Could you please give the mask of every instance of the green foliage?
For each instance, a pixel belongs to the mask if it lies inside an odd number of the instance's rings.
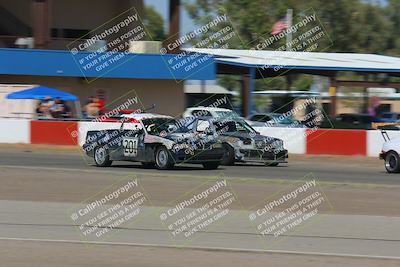
[[[164,22],[162,17],[153,7],[149,6],[145,6],[145,14],[144,25],[149,33],[151,37],[151,40],[149,37],[149,40],[159,41],[163,41],[166,37],[164,30]]]
[[[297,16],[308,10],[312,9],[316,12],[317,16],[334,43],[326,51],[337,52],[382,53],[400,54],[400,0],[388,0],[387,5],[378,5],[375,1],[353,0],[334,0],[330,1],[324,0],[191,0],[187,0],[185,6],[190,16],[197,24],[201,25],[209,20],[219,10],[224,10],[234,25],[243,43],[231,48],[245,48],[258,37],[269,34],[274,23],[284,16],[288,8],[292,8],[295,21]]]
[[[385,4],[381,2],[372,0],[289,0],[186,0],[185,6],[190,16],[198,26],[206,23],[219,12],[227,14],[242,42],[231,42],[229,48],[246,49],[252,47],[254,41],[261,37],[269,37],[273,24],[285,15],[288,8],[293,9],[294,22],[299,21],[304,13],[308,15],[315,12],[319,21],[322,25],[330,39],[326,38],[320,46],[324,52],[339,52],[372,53],[400,56],[400,0],[387,0]],[[266,79],[257,81],[256,90],[281,89],[288,89],[289,86],[298,90],[307,90],[312,83],[312,78],[298,75],[290,78],[292,82],[289,85],[284,77]],[[271,46],[271,50],[283,45],[285,41],[281,40],[275,46]],[[228,81],[222,81],[221,85],[224,86]]]

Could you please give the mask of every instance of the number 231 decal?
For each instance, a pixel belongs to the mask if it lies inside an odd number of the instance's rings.
[[[138,139],[136,138],[132,138],[128,139],[125,139],[123,140],[124,156],[133,157],[137,156]]]

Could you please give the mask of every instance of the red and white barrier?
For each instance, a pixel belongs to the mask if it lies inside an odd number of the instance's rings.
[[[272,128],[263,127],[255,129],[262,134],[282,139],[289,153],[296,154],[325,155],[366,156],[374,157],[378,156],[384,142],[380,131],[374,130],[355,130],[321,129],[315,130],[299,128]],[[78,122],[34,121],[19,119],[0,119],[0,143],[14,143],[35,144],[58,145],[82,145],[85,140],[87,131],[101,129],[119,129],[120,123]],[[388,131],[390,138],[400,138],[400,131]],[[124,127],[129,128],[134,126],[127,123]]]
[[[30,138],[30,121],[28,120],[12,119],[1,119],[0,122],[0,143],[20,143],[29,144],[31,139]]]

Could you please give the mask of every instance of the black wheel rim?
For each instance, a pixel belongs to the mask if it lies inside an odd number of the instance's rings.
[[[389,165],[391,169],[394,169],[396,166],[397,161],[394,155],[391,155],[389,158]]]

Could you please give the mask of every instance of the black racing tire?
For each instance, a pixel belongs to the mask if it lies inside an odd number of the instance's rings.
[[[150,169],[155,167],[155,163],[153,162],[141,162],[142,166],[147,169]]]
[[[165,170],[173,168],[174,164],[174,162],[172,158],[170,153],[165,146],[161,146],[157,148],[155,156],[155,165],[157,169],[161,170]]]
[[[224,154],[221,163],[222,165],[229,166],[233,166],[235,163],[235,153],[233,147],[226,143],[223,144]]]
[[[388,173],[399,173],[400,171],[400,158],[398,154],[394,151],[390,151],[386,154],[385,159],[385,167]]]
[[[209,170],[213,170],[217,169],[220,165],[220,162],[205,162],[202,164],[205,169]]]
[[[95,148],[94,153],[94,161],[97,167],[107,167],[111,166],[112,162],[110,159],[109,155],[109,151],[104,147],[103,146],[99,146]]]

